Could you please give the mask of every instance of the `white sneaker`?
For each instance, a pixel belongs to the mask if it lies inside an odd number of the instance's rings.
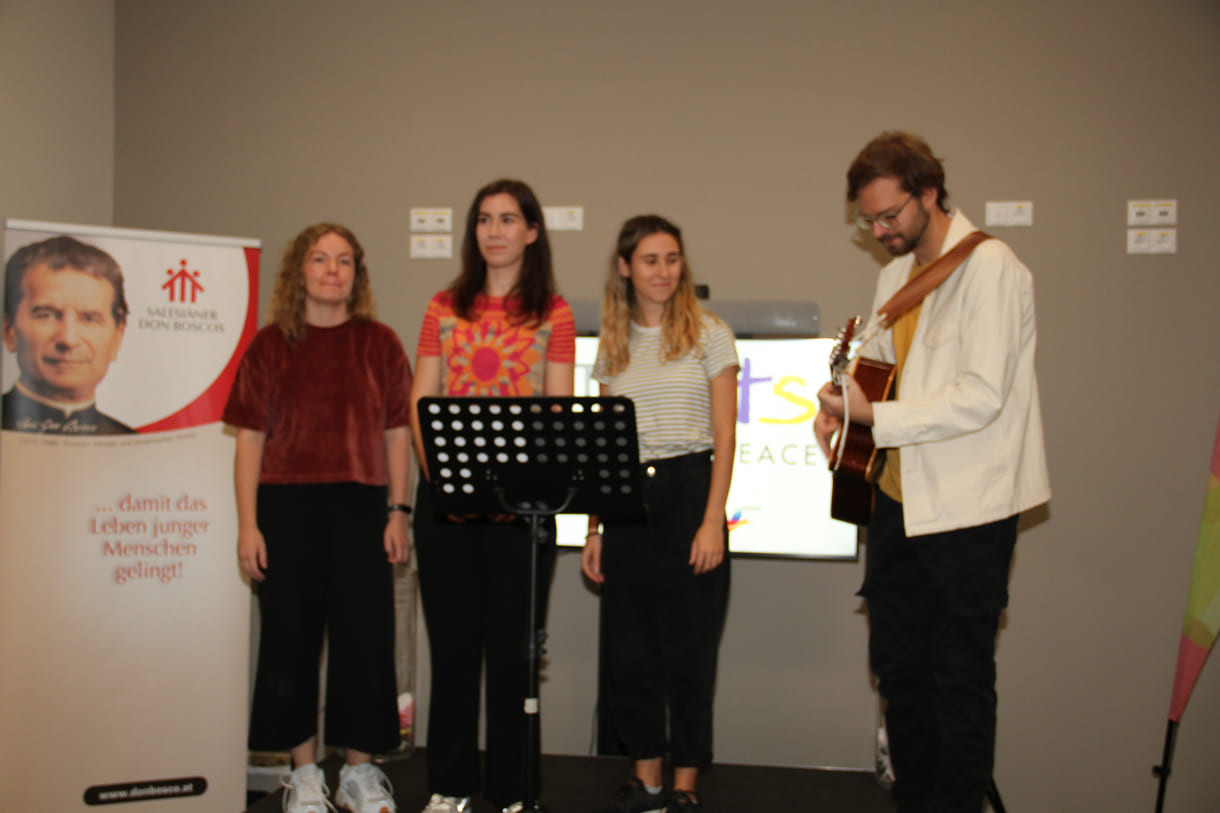
[[[299,767],[285,777],[281,777],[280,781],[285,789],[282,799],[282,806],[284,813],[325,813],[336,810],[328,799],[329,791],[326,786],[323,772],[315,763]]]
[[[353,813],[396,813],[397,808],[393,796],[393,789],[388,779],[380,769],[370,762],[358,765],[346,765],[341,769],[339,786],[336,796],[336,802]]]
[[[524,809],[524,802],[516,802],[502,809],[502,813],[523,813]]]
[[[875,767],[875,777],[877,781],[884,789],[891,789],[895,780],[895,776],[889,749],[888,737],[886,727],[882,724],[877,733]]]
[[[449,797],[438,794],[433,794],[428,804],[421,813],[466,813],[470,804],[470,797]]]

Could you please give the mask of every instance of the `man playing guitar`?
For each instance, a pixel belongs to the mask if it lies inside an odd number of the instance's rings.
[[[872,442],[887,452],[868,528],[863,594],[868,604],[870,661],[884,699],[899,811],[981,811],[992,773],[996,710],[994,651],[1000,613],[1007,603],[1007,583],[1019,514],[1050,499],[1034,361],[1036,338],[1032,275],[1005,243],[978,234],[962,213],[947,206],[943,166],[920,137],[899,132],[882,134],[863,149],[849,168],[847,198],[858,205],[856,219],[895,258],[880,272],[868,334],[875,335],[859,352],[896,367],[895,398],[871,403],[851,374],[842,375],[842,388],[829,383],[820,390],[814,432],[828,457],[831,437],[843,424],[846,406],[851,423],[871,427]],[[936,262],[969,238],[952,262]]]

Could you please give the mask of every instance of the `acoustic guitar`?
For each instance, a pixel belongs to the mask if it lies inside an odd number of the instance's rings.
[[[835,435],[829,466],[832,472],[831,516],[835,519],[859,525],[866,525],[872,512],[874,496],[874,483],[881,470],[882,458],[875,446],[869,426],[848,422]],[[840,332],[829,361],[832,383],[842,391],[844,374],[850,371],[870,402],[883,401],[889,398],[895,377],[895,365],[877,360],[853,356],[852,343],[861,320],[855,317],[849,319]]]

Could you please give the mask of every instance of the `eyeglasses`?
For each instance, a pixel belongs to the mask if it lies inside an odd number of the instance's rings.
[[[886,231],[892,231],[898,228],[898,219],[908,203],[913,199],[914,195],[909,196],[895,212],[871,216],[864,215],[857,209],[854,218],[855,222],[860,229],[870,232],[874,223]]]

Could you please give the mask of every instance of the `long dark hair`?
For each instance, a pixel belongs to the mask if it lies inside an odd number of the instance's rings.
[[[548,315],[552,298],[556,290],[550,245],[541,207],[532,189],[521,180],[501,179],[486,185],[477,192],[467,214],[461,252],[462,270],[448,289],[453,298],[454,311],[461,318],[472,322],[476,317],[476,299],[484,290],[488,268],[478,246],[476,232],[479,211],[482,201],[491,195],[508,194],[515,199],[527,224],[537,229],[537,237],[532,244],[526,246],[520,273],[513,289],[505,299],[510,319],[533,325],[541,323]]]

